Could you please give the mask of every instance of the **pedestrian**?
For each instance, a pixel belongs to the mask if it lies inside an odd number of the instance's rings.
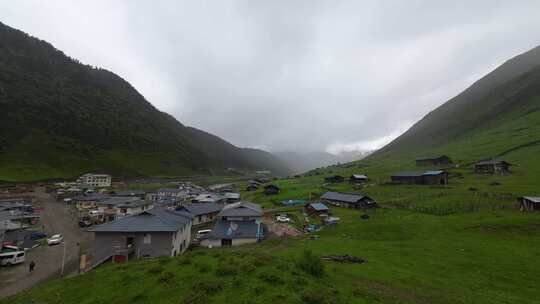
[[[29,271],[30,273],[33,272],[33,271],[35,267],[35,262],[33,261],[31,261],[29,265]]]

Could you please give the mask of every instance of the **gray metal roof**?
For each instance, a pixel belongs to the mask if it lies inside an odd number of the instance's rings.
[[[425,176],[428,175],[426,176],[433,175],[439,175],[445,173],[445,171],[441,170],[434,170],[432,171],[428,171],[424,172],[423,176],[424,175]]]
[[[310,203],[309,206],[311,206],[314,210],[318,211],[322,211],[329,210],[329,209],[325,204],[321,203]]]
[[[183,192],[185,191],[181,189],[171,188],[161,188],[157,190],[158,194],[159,192],[163,192],[178,193]]]
[[[178,211],[185,211],[193,215],[194,216],[213,213],[221,211],[223,207],[221,205],[214,203],[192,203],[194,204],[185,205],[181,206],[176,209]]]
[[[217,216],[224,217],[241,217],[258,216],[262,216],[263,212],[259,205],[247,202],[238,202],[224,206],[222,210]]]
[[[141,199],[137,197],[133,197],[129,196],[126,197],[122,196],[116,196],[114,197],[109,197],[99,201],[95,203],[98,205],[114,205],[114,206],[122,204],[131,203],[137,201],[141,201]]]
[[[361,174],[352,174],[351,177],[355,179],[366,179],[368,178],[367,175]]]
[[[524,196],[523,198],[533,202],[536,203],[540,203],[540,197],[534,197]]]
[[[207,237],[210,239],[229,239],[252,238],[257,238],[259,229],[259,225],[254,221],[237,221],[217,220],[212,230]]]
[[[124,190],[122,191],[115,191],[114,194],[116,196],[127,196],[142,195],[146,194],[146,191],[144,190]]]
[[[474,164],[477,165],[495,165],[505,163],[508,165],[510,165],[509,163],[501,159],[489,159],[491,160],[486,160],[480,161]]]
[[[327,192],[320,198],[322,199],[352,203],[356,203],[367,196],[362,195],[333,192]]]
[[[76,197],[75,200],[80,201],[100,201],[108,199],[110,196],[106,194],[102,193],[94,193],[88,195]]]
[[[190,216],[180,212],[175,212],[159,208],[154,208],[139,214],[126,217],[99,225],[93,227],[87,230],[89,231],[94,232],[176,232],[191,222]]]
[[[227,192],[229,193],[224,193],[223,196],[228,199],[240,199],[240,193],[232,192]]]

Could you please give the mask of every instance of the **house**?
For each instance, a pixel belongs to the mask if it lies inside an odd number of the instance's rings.
[[[193,217],[193,221],[192,225],[197,225],[207,223],[213,221],[217,217],[218,213],[222,210],[223,206],[216,203],[213,202],[209,203],[198,203],[183,205],[175,209],[178,211],[182,211],[189,214]]]
[[[518,201],[520,204],[520,211],[525,212],[527,212],[540,211],[540,197],[527,197],[523,196],[525,197],[520,197],[519,196]]]
[[[88,231],[94,233],[94,237],[92,262],[95,266],[111,258],[115,262],[123,262],[135,258],[143,258],[165,256],[175,256],[182,253],[188,248],[190,243],[192,219],[188,214],[166,210],[161,208],[153,208],[144,212],[92,227]]]
[[[486,174],[494,174],[498,173],[502,174],[509,173],[509,168],[511,164],[503,160],[497,159],[490,159],[492,160],[487,160],[478,162],[474,164],[474,169],[475,173]]]
[[[404,184],[410,184],[433,185],[444,185],[448,184],[448,172],[441,170],[437,170],[433,171],[418,171],[398,172],[391,174],[391,180],[393,183]]]
[[[259,186],[258,184],[250,184],[246,187],[246,191],[254,191],[258,190]]]
[[[158,200],[162,198],[170,197],[174,197],[183,198],[186,196],[186,192],[185,191],[181,189],[171,188],[162,188],[157,190],[157,198]]]
[[[240,201],[241,196],[240,193],[232,192],[228,192],[223,194],[227,204],[235,203],[236,202]]]
[[[217,220],[212,230],[201,242],[201,246],[210,247],[233,246],[257,242],[261,240],[263,236],[262,218],[263,212],[259,205],[247,202],[238,202],[224,206],[217,216]]]
[[[111,175],[105,174],[100,174],[86,173],[78,178],[77,183],[81,185],[86,185],[92,187],[99,188],[110,187],[112,179]]]
[[[218,184],[209,186],[208,189],[211,191],[224,193],[229,192],[233,192],[233,184],[229,183],[225,184]]]
[[[192,203],[225,203],[225,198],[222,196],[217,194],[211,193],[204,193],[198,195],[192,199]]]
[[[309,215],[314,216],[328,215],[328,214],[330,210],[325,204],[321,203],[309,203],[305,205],[305,210]]]
[[[354,184],[360,184],[366,182],[368,179],[367,175],[363,174],[352,174],[349,178],[349,183]]]
[[[274,195],[279,193],[280,192],[280,188],[278,186],[271,184],[270,185],[266,185],[264,188],[264,194],[269,195]]]
[[[72,201],[76,204],[76,207],[80,210],[96,208],[98,203],[105,200],[109,199],[110,197],[109,195],[102,193],[93,193],[88,195],[75,197]]]
[[[112,221],[124,217],[134,215],[153,208],[154,202],[142,200],[136,197],[111,197],[105,200],[100,201],[96,204],[99,216],[98,220],[105,222]]]
[[[111,195],[115,196],[124,197],[137,197],[141,199],[145,199],[146,197],[146,191],[144,190],[125,190],[121,191],[113,191],[112,190]]]
[[[334,175],[332,176],[328,176],[324,178],[324,181],[328,183],[340,183],[344,182],[345,178],[342,176],[338,175]]]
[[[347,208],[357,208],[355,209],[364,208],[372,208],[378,206],[374,200],[367,196],[359,194],[353,194],[334,192],[327,192],[320,197],[321,201],[326,202],[333,205],[346,207]]]
[[[419,166],[430,166],[447,165],[452,163],[452,161],[448,156],[444,155],[440,155],[438,156],[417,158],[416,161],[416,165]]]

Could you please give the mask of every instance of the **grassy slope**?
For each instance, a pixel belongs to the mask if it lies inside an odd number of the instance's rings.
[[[240,170],[271,170],[281,176],[289,173],[287,166],[279,159],[264,151],[239,148],[215,136],[196,129],[184,126],[171,116],[156,109],[126,81],[113,73],[86,65],[68,57],[48,43],[27,35],[0,23],[0,180],[15,181],[29,181],[50,178],[69,178],[86,171],[103,171],[122,177],[129,177],[145,175],[160,176],[183,176],[195,173],[202,174],[212,174],[221,172],[230,167]]]

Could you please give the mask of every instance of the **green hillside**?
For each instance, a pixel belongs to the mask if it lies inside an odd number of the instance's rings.
[[[0,23],[0,180],[34,180],[50,178],[71,177],[86,171],[103,171],[123,176],[157,175],[164,176],[175,176],[191,174],[210,174],[231,167],[242,170],[269,169],[278,174],[285,174],[289,172],[285,164],[267,152],[238,148],[217,137],[196,129],[182,125],[171,116],[156,109],[127,82],[111,72],[82,64],[68,57],[48,43],[32,37]]]

